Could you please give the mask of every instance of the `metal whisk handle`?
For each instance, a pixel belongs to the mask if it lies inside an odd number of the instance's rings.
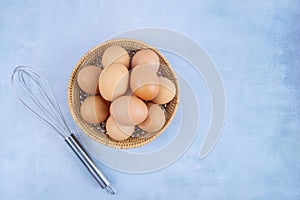
[[[102,171],[96,167],[96,166],[92,160],[84,149],[80,143],[76,138],[74,134],[71,134],[71,135],[65,138],[65,140],[67,143],[80,159],[82,162],[86,167],[102,188],[102,189],[106,189],[110,194],[115,194],[115,192],[112,187],[111,187],[108,179]]]

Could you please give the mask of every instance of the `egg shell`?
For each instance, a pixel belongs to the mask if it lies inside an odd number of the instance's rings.
[[[91,96],[86,98],[83,102],[80,109],[81,115],[84,120],[89,123],[95,124],[100,123],[106,120],[109,115],[109,105],[110,103],[106,101],[99,95],[95,96]]]
[[[159,69],[159,65],[155,64],[151,63],[153,64],[149,63],[148,64],[136,65],[134,68],[140,67],[143,66],[148,66],[148,67],[153,69],[155,72],[156,73],[157,73]],[[133,67],[131,68],[133,69]]]
[[[160,86],[158,77],[156,73],[153,69],[146,65],[138,67],[137,67],[132,70],[130,78],[130,85],[131,89],[135,95],[144,100],[151,100],[155,98],[159,92],[159,90]]]
[[[104,68],[105,68],[112,64],[113,63],[122,64],[128,68],[130,67],[130,57],[127,51],[123,48],[119,46],[112,46],[108,48],[107,48],[103,54],[102,59],[102,64]]]
[[[129,72],[127,68],[124,65],[120,64],[116,64],[114,63],[104,69],[100,75],[99,80],[99,84],[98,82],[100,92],[103,98],[108,101],[111,101],[116,98],[122,95],[127,91],[129,79]]]
[[[80,88],[85,92],[89,94],[99,94],[98,84],[98,80],[102,70],[100,67],[94,66],[89,66],[82,68],[79,72],[77,78],[77,82]]]
[[[121,96],[113,101],[111,104],[110,108],[110,112],[111,116],[115,119],[118,124],[124,125],[131,126],[139,124],[145,120],[148,115],[148,109],[146,105],[143,101],[138,98],[134,96]]]
[[[131,63],[131,68],[133,68],[137,66],[148,64],[148,65],[152,65],[152,66],[156,73],[158,71],[160,63],[158,55],[153,51],[149,49],[145,49],[138,51],[133,57]]]
[[[152,102],[159,104],[165,104],[169,102],[175,97],[176,93],[176,89],[175,85],[172,81],[167,78],[163,77],[159,77],[160,87],[158,95],[153,99],[152,98]]]
[[[138,126],[142,129],[147,132],[151,133],[159,131],[159,130],[164,126],[166,119],[164,112],[158,104],[148,103],[147,102],[148,111],[148,115],[145,121],[144,121]]]
[[[106,124],[106,126],[107,134],[113,139],[117,141],[120,141],[128,139],[133,133],[135,128],[135,126],[128,126],[119,124],[114,120],[112,116],[111,116],[107,119]]]

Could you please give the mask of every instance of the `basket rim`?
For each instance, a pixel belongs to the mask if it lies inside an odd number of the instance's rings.
[[[87,135],[98,143],[104,145],[121,149],[134,148],[142,146],[152,141],[164,132],[168,127],[174,118],[178,109],[179,104],[180,94],[179,86],[175,71],[174,70],[169,62],[160,51],[148,44],[142,41],[136,39],[126,38],[120,38],[108,40],[93,47],[85,53],[83,55],[77,62],[75,66],[72,70],[68,83],[67,93],[68,99],[68,106],[73,119],[78,127]],[[175,103],[173,111],[169,119],[165,124],[162,129],[156,132],[151,136],[147,138],[143,138],[144,140],[138,143],[134,143],[130,145],[124,145],[124,141],[114,141],[114,143],[104,142],[100,140],[93,135],[87,132],[84,127],[82,127],[80,118],[76,114],[72,105],[73,100],[72,97],[74,96],[72,92],[74,88],[73,85],[76,80],[75,76],[77,74],[82,62],[87,59],[90,54],[100,48],[104,46],[109,45],[112,43],[121,43],[124,42],[132,42],[140,45],[146,47],[145,49],[150,49],[159,55],[163,60],[166,66],[171,72],[174,78],[174,82],[172,81],[175,85],[176,89],[175,99]],[[117,142],[120,145],[116,145]]]

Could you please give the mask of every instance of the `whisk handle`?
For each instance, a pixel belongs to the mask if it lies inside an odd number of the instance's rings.
[[[77,139],[74,134],[71,134],[71,135],[65,138],[65,140],[67,143],[80,159],[82,162],[84,164],[91,174],[96,180],[98,182],[102,189],[106,189],[109,193],[114,194],[115,192],[110,185],[108,178],[105,175],[95,164],[87,153],[84,149],[83,147]]]

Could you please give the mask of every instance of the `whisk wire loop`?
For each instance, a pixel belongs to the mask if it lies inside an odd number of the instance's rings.
[[[49,84],[45,78],[41,77],[33,68],[21,66],[18,66],[14,71],[11,78],[11,88],[13,92],[20,102],[26,106],[29,110],[35,114],[49,126],[54,130],[63,138],[65,138],[71,133],[69,128],[58,104],[56,99],[53,94],[50,88]],[[16,83],[21,86],[17,88],[23,89],[23,93],[17,90]],[[33,109],[33,107],[37,108],[39,109]]]

